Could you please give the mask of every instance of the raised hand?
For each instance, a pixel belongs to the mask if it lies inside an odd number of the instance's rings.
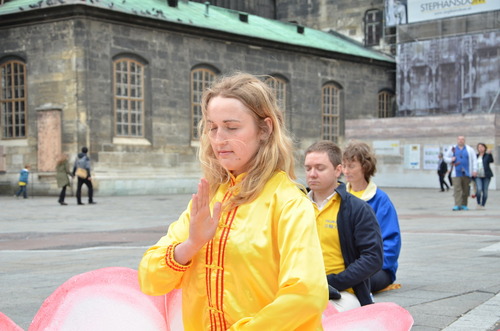
[[[215,203],[212,214],[210,208],[209,185],[206,179],[202,179],[198,185],[198,192],[192,196],[191,212],[189,236],[187,240],[175,247],[174,258],[179,264],[187,264],[200,249],[209,241],[214,237],[220,217],[221,211],[221,203],[219,202]]]
[[[190,227],[189,240],[196,246],[202,247],[204,245],[214,237],[219,221],[221,210],[221,203],[217,202],[214,206],[213,212],[212,214],[210,208],[209,185],[207,180],[203,178],[198,185],[198,192],[192,196]]]

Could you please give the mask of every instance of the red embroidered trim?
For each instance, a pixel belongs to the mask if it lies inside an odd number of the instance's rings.
[[[176,246],[180,244],[181,243],[176,243],[169,245],[167,248],[166,255],[165,259],[166,265],[175,271],[181,272],[185,272],[190,267],[192,263],[191,261],[186,265],[179,264],[174,258],[174,251]]]
[[[217,264],[213,265],[213,255],[214,251],[213,249],[215,244],[213,238],[208,244],[205,258],[206,266],[206,281],[210,319],[211,329],[217,331],[219,326],[222,330],[226,330],[228,327],[224,316],[222,300],[223,302],[223,264],[224,252],[231,224],[236,214],[236,209],[229,212],[224,223],[218,226],[223,229],[219,242],[218,259]],[[215,274],[215,292],[216,296],[215,301],[215,306],[212,294],[211,277],[212,279],[213,269],[216,269]],[[222,201],[223,205],[231,196],[227,191]],[[221,290],[219,293],[219,287]]]

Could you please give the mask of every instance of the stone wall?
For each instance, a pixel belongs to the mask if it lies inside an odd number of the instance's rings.
[[[197,145],[190,140],[191,113],[190,106],[190,72],[196,65],[209,65],[221,72],[246,71],[255,74],[278,74],[289,81],[286,115],[288,125],[300,150],[321,137],[321,88],[324,83],[334,81],[342,86],[343,107],[341,120],[342,136],[344,119],[377,117],[377,93],[384,88],[394,89],[393,73],[394,65],[389,63],[359,63],[354,57],[352,62],[317,56],[314,52],[284,50],[274,44],[267,47],[253,45],[250,40],[230,41],[194,33],[182,32],[114,20],[110,17],[103,19],[80,15],[75,17],[63,18],[0,29],[0,40],[9,47],[0,48],[0,59],[10,55],[17,55],[26,61],[28,89],[28,139],[2,140],[6,172],[0,173],[0,182],[10,182],[14,188],[19,171],[25,163],[32,164],[33,188],[36,194],[57,194],[54,172],[49,169],[37,169],[39,151],[38,142],[36,109],[46,104],[59,105],[61,118],[61,151],[70,155],[70,164],[82,146],[88,146],[92,162],[97,194],[143,194],[184,192],[195,188],[200,174],[196,153]],[[113,92],[112,88],[113,58],[125,54],[139,58],[146,64],[145,81],[145,137],[141,140],[116,138],[114,133]]]

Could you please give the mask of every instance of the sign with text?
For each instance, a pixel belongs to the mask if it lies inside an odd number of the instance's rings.
[[[406,169],[420,169],[420,145],[418,144],[407,144],[409,145],[405,145],[404,164]]]
[[[408,0],[407,6],[408,14],[408,23],[413,23],[418,22],[452,17],[457,16],[473,14],[490,11],[500,10],[500,0]]]
[[[423,157],[423,168],[426,170],[437,170],[438,166],[439,160],[438,156],[440,152],[440,148],[439,146],[431,145],[426,145],[424,146]]]
[[[382,141],[373,141],[373,149],[375,154],[378,155],[390,155],[399,156],[400,154],[400,144],[398,140],[386,140]]]

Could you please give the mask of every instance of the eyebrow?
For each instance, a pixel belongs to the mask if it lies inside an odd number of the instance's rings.
[[[224,123],[228,123],[235,122],[239,123],[241,122],[240,120],[232,119],[229,119],[221,121]],[[207,123],[215,123],[209,119],[207,119]]]

